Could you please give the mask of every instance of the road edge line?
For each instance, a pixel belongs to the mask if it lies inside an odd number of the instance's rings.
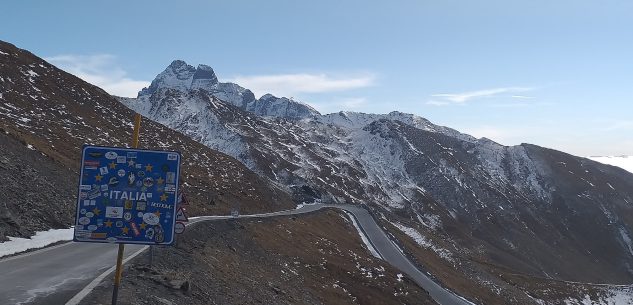
[[[101,283],[101,281],[111,273],[114,272],[116,266],[112,266],[107,270],[92,281],[71,299],[64,304],[67,305],[78,305],[80,301],[82,301],[95,287]],[[128,257],[124,259],[123,264],[127,263],[130,260],[137,256],[148,248],[150,246],[145,246]]]

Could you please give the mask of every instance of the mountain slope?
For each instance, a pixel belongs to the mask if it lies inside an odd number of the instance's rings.
[[[396,112],[381,115],[344,112],[325,115],[313,115],[299,119],[295,116],[261,116],[229,100],[222,100],[222,93],[196,87],[163,86],[163,90],[141,91],[138,99],[121,99],[122,103],[160,123],[180,131],[206,145],[235,157],[256,172],[286,186],[296,200],[369,204],[386,227],[415,238],[421,251],[429,251],[449,268],[459,268],[463,278],[474,278],[490,284],[485,288],[493,291],[512,286],[498,277],[498,270],[506,270],[532,277],[595,283],[628,283],[633,281],[633,246],[630,241],[633,227],[633,175],[623,170],[560,152],[528,144],[506,147],[484,138],[477,139],[413,115]],[[495,297],[477,296],[480,300],[490,304]],[[448,278],[444,284],[450,287],[455,281]]]
[[[10,199],[4,202],[0,218],[0,240],[7,236],[30,236],[33,231],[70,225],[74,216],[75,197],[79,165],[80,149],[84,144],[112,146],[127,146],[131,138],[133,112],[102,90],[58,69],[30,53],[5,42],[0,42],[0,127],[4,134],[0,136],[3,156],[0,160],[0,172],[8,183],[0,184],[0,190]],[[265,179],[260,178],[234,159],[200,144],[175,131],[146,119],[141,124],[140,148],[176,150],[182,152],[185,189],[192,203],[190,213],[226,213],[233,208],[240,208],[245,212],[257,212],[288,208],[294,206],[287,195]]]

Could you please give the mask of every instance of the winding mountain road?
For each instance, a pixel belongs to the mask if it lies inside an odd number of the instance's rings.
[[[92,282],[97,282],[112,271],[118,247],[108,244],[71,242],[0,260],[0,304],[28,304],[32,305],[47,304],[76,304],[89,289],[83,289]],[[407,275],[423,288],[428,291],[432,298],[442,305],[468,305],[472,304],[437,284],[413,265],[378,225],[368,211],[359,206],[314,204],[295,209],[269,213],[237,216],[240,218],[256,218],[293,215],[307,213],[326,208],[339,208],[352,214],[370,242],[383,259]],[[188,226],[204,221],[227,219],[234,218],[231,216],[203,216],[191,218]],[[130,259],[147,248],[146,246],[126,245],[125,258]]]

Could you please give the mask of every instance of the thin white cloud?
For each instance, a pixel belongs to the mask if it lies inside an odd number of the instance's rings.
[[[108,54],[98,54],[94,55],[61,55],[44,58],[49,62],[66,71],[82,79],[103,89],[110,94],[125,97],[136,97],[138,92],[144,87],[149,86],[150,81],[135,80],[128,77],[126,71],[118,65],[115,56]]]
[[[436,94],[430,95],[436,99],[431,103],[427,102],[427,104],[440,106],[445,105],[450,103],[457,104],[463,104],[468,102],[474,99],[492,97],[497,96],[501,94],[512,93],[525,92],[534,90],[534,88],[522,87],[504,87],[500,88],[496,88],[473,91],[458,93],[446,93]]]
[[[302,73],[298,74],[259,75],[253,76],[236,76],[229,80],[253,91],[257,97],[267,93],[271,93],[278,96],[294,96],[304,93],[321,93],[343,91],[373,86],[375,82],[375,75],[370,73],[365,73],[358,75],[350,76],[336,77],[326,74],[315,74]]]
[[[535,99],[535,97],[531,96],[517,95],[513,95],[510,97],[517,99]]]

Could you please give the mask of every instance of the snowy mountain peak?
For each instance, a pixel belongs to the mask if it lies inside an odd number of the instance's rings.
[[[161,89],[172,89],[185,92],[192,89],[202,89],[211,90],[214,85],[218,84],[218,80],[212,68],[206,65],[199,65],[196,69],[182,60],[174,60],[169,66],[154,79],[149,87],[144,89],[139,92],[139,96],[153,94]]]
[[[160,101],[165,95],[167,90],[171,90],[170,96],[179,95],[185,96],[194,91],[205,90],[209,95],[242,109],[261,116],[280,117],[290,119],[301,119],[321,115],[314,108],[290,98],[283,97],[279,98],[270,94],[263,95],[258,101],[253,92],[234,83],[220,83],[213,69],[209,65],[200,64],[196,68],[182,60],[174,60],[169,66],[154,79],[149,87],[141,90],[138,95],[138,102],[147,103],[143,108],[151,108],[153,102]]]

